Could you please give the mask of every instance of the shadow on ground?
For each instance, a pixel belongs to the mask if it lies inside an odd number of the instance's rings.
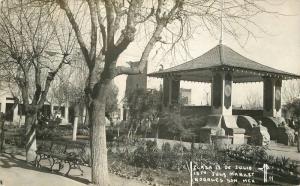
[[[43,167],[35,167],[33,163],[27,163],[26,160],[22,159],[23,156],[24,158],[24,153],[20,152],[16,153],[0,153],[0,167],[2,168],[9,169],[13,167],[18,167],[24,169],[36,171],[46,173],[53,174],[69,178],[75,181],[80,182],[84,184],[89,184],[90,182],[89,180],[81,177],[77,177],[73,175],[65,176],[65,174],[61,172],[57,171],[51,171],[49,167],[41,166]]]

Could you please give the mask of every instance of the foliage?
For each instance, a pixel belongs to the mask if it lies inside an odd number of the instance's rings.
[[[95,149],[104,148],[105,140],[105,130],[103,130],[105,117],[100,114],[105,108],[105,99],[107,95],[107,88],[111,81],[117,76],[124,74],[138,74],[144,69],[156,48],[155,44],[159,42],[164,43],[170,43],[171,48],[174,48],[176,42],[183,41],[179,48],[186,49],[185,41],[189,39],[193,30],[190,21],[197,23],[196,28],[206,28],[212,34],[219,27],[218,20],[220,13],[220,3],[215,3],[215,1],[205,1],[198,3],[180,0],[166,2],[161,0],[152,2],[135,0],[129,1],[100,1],[96,0],[82,1],[79,3],[70,3],[66,0],[46,1],[28,1],[35,4],[35,6],[45,4],[53,6],[56,3],[65,14],[71,24],[86,63],[89,69],[89,74],[86,86],[87,98],[91,104],[91,116],[92,126],[102,126],[93,128],[93,135],[101,135],[101,143],[93,143],[94,152],[92,170],[92,183],[99,185],[108,185],[108,174],[107,170],[93,170],[99,167],[98,164],[103,164],[105,168],[107,158],[105,153]],[[224,31],[231,34],[234,38],[238,38],[240,33],[250,36],[253,34],[248,30],[248,24],[257,28],[257,25],[252,20],[256,15],[261,13],[266,12],[260,5],[262,1],[245,1],[241,2],[237,1],[231,1],[229,7],[222,9],[228,20],[223,23]],[[117,66],[117,62],[135,39],[138,36],[146,39],[140,52],[138,68],[129,68],[125,66]],[[60,17],[62,15],[53,10],[55,16]],[[146,32],[138,32],[145,25]],[[102,62],[104,64],[103,68],[99,71]],[[88,27],[79,23],[87,23]],[[83,12],[89,12],[82,17]]]
[[[66,33],[59,31],[56,26],[60,19],[55,20],[49,16],[49,12],[53,11],[53,7],[49,6],[42,7],[29,5],[22,0],[2,0],[0,7],[0,78],[8,82],[13,86],[18,88],[19,95],[22,99],[22,103],[24,108],[26,131],[26,152],[33,150],[36,143],[35,128],[35,123],[38,110],[42,109],[43,105],[47,100],[47,95],[53,81],[59,72],[66,64],[70,64],[71,59],[70,57],[74,44],[74,36],[69,32],[64,38],[64,42],[60,42],[60,36]],[[26,153],[26,160],[29,161],[35,158],[33,153]],[[65,31],[70,29],[61,29]]]
[[[283,103],[287,103],[288,104],[293,102],[298,99],[299,99],[300,91],[300,81],[298,80],[295,80],[291,81],[287,81],[283,83],[282,90],[282,95]]]
[[[198,126],[201,125],[202,118],[191,117],[183,116],[176,112],[165,112],[161,117],[157,125],[158,125],[159,129],[159,137],[161,138],[168,139],[172,139],[176,138],[178,140],[192,141],[194,136],[198,135]]]
[[[82,126],[79,126],[77,131],[77,135],[89,136],[89,132],[90,130],[88,126],[80,125]]]
[[[130,117],[135,119],[137,120],[141,120],[145,118],[149,118],[153,117],[158,114],[158,113],[161,109],[161,98],[162,92],[155,90],[151,90],[137,89],[131,93],[127,99],[127,103],[129,108]]]
[[[168,153],[166,152],[171,152],[171,147],[170,143],[167,142],[163,144],[161,148],[162,148],[162,151]]]
[[[50,120],[49,124],[41,123],[40,122],[37,126],[36,133],[36,138],[40,140],[47,140],[60,139],[64,136],[71,136],[72,134],[72,126],[60,126],[56,124],[55,125],[55,121],[51,122]]]
[[[131,173],[128,172],[135,172],[133,177],[141,177],[144,172],[146,175],[148,170],[156,169],[152,171],[152,179],[155,173],[161,174],[175,175],[178,176],[188,173],[189,169],[189,162],[193,160],[193,164],[198,166],[203,165],[214,167],[218,165],[222,167],[226,165],[233,167],[236,165],[247,166],[252,166],[256,176],[259,171],[257,169],[262,167],[266,162],[270,168],[267,172],[277,177],[291,176],[292,180],[297,179],[295,178],[297,164],[287,158],[275,157],[267,154],[265,147],[245,145],[240,146],[235,149],[228,149],[224,151],[217,151],[212,145],[204,144],[201,145],[197,148],[190,150],[185,149],[179,144],[178,144],[172,148],[169,143],[164,143],[161,149],[157,149],[155,142],[147,142],[151,145],[147,146],[145,141],[141,141],[132,143],[128,146],[124,145],[120,145],[123,150],[111,152],[110,157],[114,157],[114,163],[119,162],[123,167],[115,165],[111,167],[114,171],[120,172],[124,172],[125,176]],[[128,167],[133,166],[135,171],[129,171]],[[132,150],[128,150],[132,148]],[[171,182],[175,181],[175,179]]]
[[[9,124],[11,125],[4,125],[4,138],[5,144],[16,145],[18,147],[22,147],[22,149],[25,145],[25,138],[24,134],[25,128],[17,125],[13,125]]]
[[[292,101],[283,106],[283,111],[282,111],[287,118],[293,118],[294,120],[297,119],[295,120],[300,120],[300,98],[296,99],[295,99]]]
[[[146,141],[145,143],[141,143],[133,153],[132,155],[133,155],[130,163],[139,167],[153,168],[157,168],[159,166],[160,160],[157,146],[156,142],[150,141]]]
[[[172,149],[169,143],[164,143],[161,149],[158,149],[155,141],[142,141],[137,144],[136,148],[133,152],[127,151],[120,152],[119,157],[128,157],[122,160],[130,164],[138,167],[151,168],[157,169],[158,168],[173,171],[188,170],[188,162],[192,161],[198,163],[204,162],[208,165],[213,165],[218,163],[222,163],[227,162],[223,152],[219,152],[215,151],[212,147],[203,149],[202,148],[191,151],[186,148],[180,144],[175,144]]]
[[[55,20],[48,16],[51,7],[35,7],[22,4],[23,2],[19,0],[15,0],[13,1],[4,1],[1,4],[0,18],[1,16],[0,33],[1,33],[0,42],[1,47],[0,51],[1,55],[0,58],[0,71],[1,78],[12,83],[14,87],[18,87],[26,112],[30,113],[34,111],[31,106],[41,108],[46,99],[50,87],[53,80],[60,70],[65,64],[69,64],[70,60],[69,56],[71,53],[73,48],[72,35],[67,38],[68,42],[60,43],[61,35],[66,34],[60,32],[56,27]]]
[[[134,130],[143,133],[147,132],[157,123],[160,111],[161,111],[162,104],[161,100],[162,96],[162,91],[152,90],[137,89],[131,93],[127,99],[127,103],[129,110],[129,116],[130,130]]]
[[[270,171],[277,173],[281,175],[288,175],[296,173],[296,166],[297,168],[296,162],[292,161],[288,158],[284,157],[275,157],[271,155],[268,155],[266,151],[267,149],[268,148],[262,146],[258,146],[242,145],[235,149],[227,149],[225,153],[232,159],[238,160],[245,163],[250,163],[255,167],[262,167],[264,163],[270,166]]]
[[[261,95],[256,92],[255,93],[253,92],[248,92],[247,96],[246,97],[245,104],[245,108],[248,109],[261,109],[262,107],[262,100],[263,100]]]
[[[114,159],[118,159],[114,163],[118,162],[123,166],[117,166],[115,165],[111,167],[115,172],[120,172],[124,171],[125,176],[133,172],[135,173],[134,177],[140,177],[143,172],[148,175],[148,170],[154,169],[151,175],[153,179],[153,173],[157,172],[160,178],[162,173],[170,175],[172,174],[178,176],[185,174],[189,171],[189,162],[192,161],[194,165],[204,165],[214,167],[217,165],[222,166],[227,165],[233,167],[236,165],[251,166],[256,173],[259,172],[256,168],[261,168],[266,162],[270,168],[268,171],[272,175],[281,177],[286,176],[293,176],[289,178],[294,178],[296,173],[296,168],[297,166],[295,162],[291,161],[287,158],[281,158],[268,155],[265,147],[245,145],[240,146],[235,149],[228,149],[224,151],[217,151],[212,145],[204,144],[201,145],[197,148],[190,150],[185,149],[179,144],[178,144],[172,148],[169,143],[164,143],[160,149],[157,148],[155,142],[150,142],[141,141],[132,143],[128,146],[122,144],[121,146],[123,150],[119,151],[111,152]],[[134,166],[135,171],[129,171],[128,166]],[[174,178],[171,185],[175,185],[176,181],[180,180]],[[174,174],[174,170],[181,173]],[[127,149],[134,148],[131,150]]]

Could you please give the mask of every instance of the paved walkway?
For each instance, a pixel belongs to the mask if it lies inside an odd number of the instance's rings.
[[[80,171],[76,170],[71,170],[69,178],[63,175],[67,170],[68,166],[59,172],[52,173],[46,168],[37,168],[29,165],[25,162],[23,154],[12,154],[2,153],[0,156],[0,185],[2,186],[1,183],[6,186],[79,186],[90,185],[90,174],[91,176],[90,168],[86,167],[83,167],[84,171],[84,175],[80,177]],[[112,174],[110,174],[111,186],[144,186],[146,185],[135,180],[128,180]],[[44,162],[45,165],[48,162]]]

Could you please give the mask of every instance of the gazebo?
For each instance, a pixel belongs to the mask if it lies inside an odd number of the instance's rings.
[[[224,128],[226,135],[233,136],[233,143],[236,144],[244,143],[244,134],[246,129],[242,128],[237,125],[237,117],[232,112],[232,84],[235,83],[258,82],[263,82],[263,117],[269,118],[272,122],[262,122],[268,129],[269,133],[271,132],[273,125],[278,126],[278,122],[281,115],[281,94],[282,80],[295,79],[300,78],[300,76],[280,70],[269,67],[256,62],[241,55],[225,45],[219,44],[204,54],[194,59],[179,65],[173,67],[148,74],[149,77],[163,78],[163,103],[165,108],[169,108],[172,104],[177,104],[179,100],[180,80],[189,81],[202,82],[211,83],[211,114],[208,116],[206,125],[201,132],[202,141],[206,142],[211,140],[211,135],[215,135],[220,128]],[[276,138],[275,134],[270,134],[272,139]]]

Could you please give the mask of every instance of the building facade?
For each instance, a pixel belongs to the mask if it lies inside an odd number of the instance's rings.
[[[57,117],[61,119],[61,124],[69,124],[71,119],[69,112],[71,110],[68,103],[64,103],[60,105],[53,103],[45,102],[40,114],[41,114],[46,118],[57,118]],[[8,83],[1,81],[0,86],[0,110],[2,113],[6,113],[13,107],[15,100],[12,92],[15,87],[12,87],[8,86]],[[7,115],[6,119],[6,123],[21,125],[25,123],[25,116],[24,107],[22,103],[19,103],[11,114]]]
[[[182,105],[191,105],[191,96],[192,94],[191,89],[181,88],[180,89],[180,101]]]

